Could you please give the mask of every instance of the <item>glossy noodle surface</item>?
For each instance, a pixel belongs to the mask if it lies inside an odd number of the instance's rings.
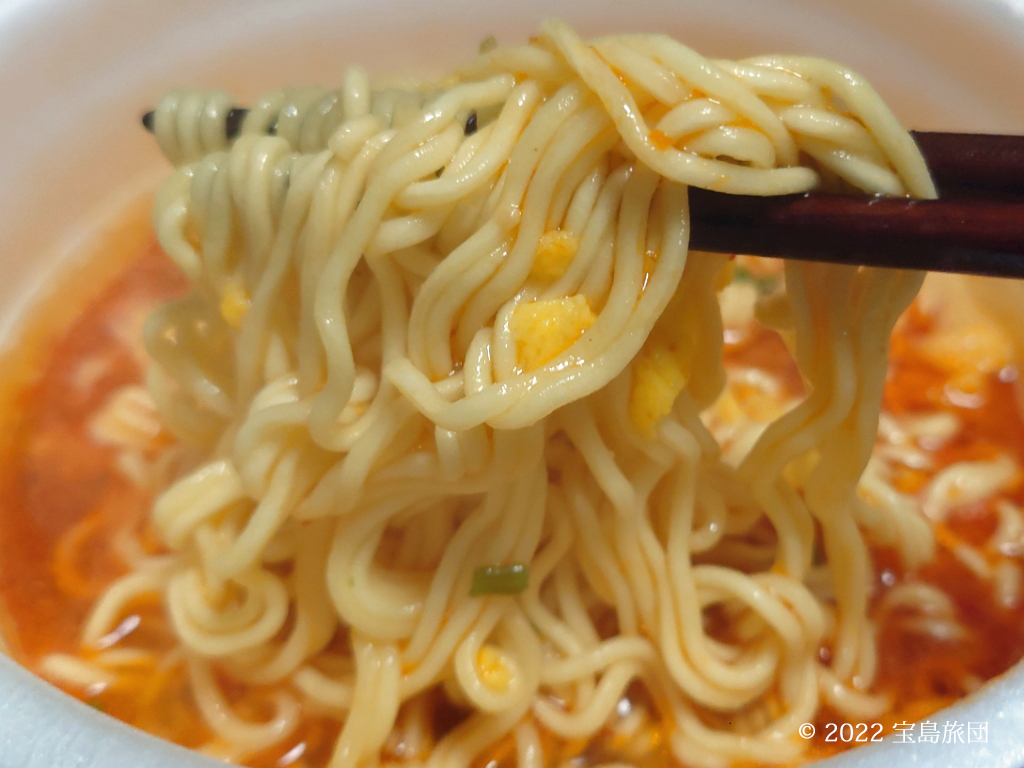
[[[94,659],[79,646],[80,627],[96,596],[114,578],[128,572],[130,566],[111,544],[119,536],[130,536],[155,553],[161,546],[145,525],[152,496],[138,490],[118,466],[116,449],[95,440],[88,423],[118,389],[142,384],[145,363],[138,354],[139,317],[161,301],[180,294],[186,286],[155,243],[86,307],[80,317],[28,361],[16,351],[7,360],[31,383],[2,405],[11,429],[0,460],[3,514],[0,518],[0,588],[8,619],[4,626],[16,658],[35,670],[53,652]],[[965,546],[995,566],[1019,570],[1024,541],[1000,541],[995,534],[1005,522],[999,510],[1024,503],[1019,477],[998,492],[955,509],[947,519],[934,560],[917,570],[904,569],[893,549],[874,546],[871,610],[879,625],[879,690],[892,696],[890,707],[876,719],[886,725],[924,719],[1024,657],[1024,604],[1017,593],[1001,598],[993,578],[977,574],[956,555]],[[895,485],[918,500],[938,472],[959,462],[1008,456],[1024,464],[1024,430],[1014,398],[1015,371],[996,344],[995,357],[965,360],[956,368],[969,374],[980,363],[966,393],[951,383],[950,368],[928,348],[939,319],[913,306],[895,328],[883,413],[894,419],[946,414],[956,419],[957,430],[921,450],[932,463],[926,470],[899,465]],[[66,691],[123,720],[188,747],[208,746],[214,738],[195,709],[180,660],[172,660],[155,675],[156,657],[125,666],[111,685],[92,688],[64,683]],[[800,378],[778,334],[755,323],[726,330],[726,368],[731,371],[761,370],[770,375],[789,396],[802,393]],[[338,725],[308,713],[303,726],[278,748],[246,759],[255,766],[312,765],[327,759]],[[911,606],[895,611],[884,609],[895,587],[908,584],[931,585],[951,600],[953,631],[919,631]],[[124,625],[128,636],[158,650],[171,647],[170,630],[158,602],[136,605]],[[827,706],[817,714],[818,735],[805,757],[825,756],[845,745],[823,742],[825,724],[846,722],[841,713]],[[960,328],[961,351],[979,348],[994,329]],[[449,727],[463,714],[438,699],[442,725]],[[236,702],[258,715],[257,697],[235,690]],[[651,742],[660,743],[660,728],[655,723]],[[584,746],[571,743],[560,748],[567,753]],[[605,738],[606,747],[615,756],[614,739]]]
[[[882,195],[935,195],[917,148],[867,83],[835,63],[795,56],[712,62],[666,37],[626,35],[585,42],[552,21],[526,47],[490,47],[441,82],[378,90],[354,67],[336,92],[314,87],[271,93],[253,105],[237,138],[225,133],[226,93],[174,92],[156,108],[154,134],[175,169],[157,196],[153,244],[34,357],[9,401],[2,487],[0,582],[14,653],[40,674],[117,717],[210,754],[251,765],[365,766],[383,762],[458,766],[794,764],[844,745],[822,742],[830,722],[893,724],[923,718],[1008,668],[1024,652],[1021,577],[1023,440],[1011,340],[977,312],[968,323],[941,303],[913,303],[921,274],[688,253],[687,185],[764,196],[825,186]],[[817,740],[802,741],[796,727],[817,721]]]

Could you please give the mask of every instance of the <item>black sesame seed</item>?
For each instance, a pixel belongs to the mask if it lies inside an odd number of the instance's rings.
[[[474,134],[478,128],[478,122],[477,113],[475,110],[470,112],[466,120],[464,132],[464,135],[468,136]]]

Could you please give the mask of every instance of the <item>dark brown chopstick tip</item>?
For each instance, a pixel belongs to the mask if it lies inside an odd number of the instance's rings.
[[[245,118],[248,115],[249,109],[236,107],[230,109],[227,113],[225,123],[226,134],[229,139],[233,139],[237,137],[241,131],[242,125]],[[276,128],[276,118],[274,122]]]

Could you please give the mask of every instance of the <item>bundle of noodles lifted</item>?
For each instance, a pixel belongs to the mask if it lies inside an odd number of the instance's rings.
[[[176,170],[159,193],[154,220],[161,245],[191,282],[190,295],[159,308],[147,324],[148,387],[164,424],[184,445],[186,467],[156,500],[150,521],[168,553],[146,558],[102,595],[85,627],[86,644],[108,634],[143,593],[161,595],[193,695],[226,757],[240,760],[287,740],[310,712],[339,723],[332,767],[409,762],[434,766],[557,765],[583,753],[589,762],[662,760],[696,767],[799,759],[798,726],[826,706],[853,722],[877,718],[889,703],[873,693],[877,640],[867,610],[872,571],[868,541],[893,547],[910,566],[931,556],[930,528],[907,506],[868,501],[857,489],[875,441],[890,332],[922,282],[920,273],[787,262],[783,288],[759,300],[758,315],[781,331],[802,375],[806,396],[757,420],[742,450],[725,451],[707,425],[707,412],[726,386],[719,293],[733,278],[729,256],[688,251],[688,186],[744,195],[780,195],[834,184],[872,194],[935,196],[916,146],[869,85],[845,68],[814,58],[778,57],[712,62],[665,36],[623,35],[582,42],[566,25],[549,21],[525,47],[489,47],[444,80],[402,90],[372,90],[362,69],[350,69],[340,89],[303,88],[270,93],[252,106],[237,137],[227,136],[228,94],[179,92],[164,99],[155,113],[155,135]],[[239,691],[274,687],[262,721],[231,709]]]

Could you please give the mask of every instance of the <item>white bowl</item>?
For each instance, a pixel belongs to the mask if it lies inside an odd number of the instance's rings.
[[[0,0],[0,274],[0,334],[9,339],[20,315],[94,230],[155,181],[163,167],[152,141],[137,124],[140,113],[170,87],[183,84],[226,87],[243,103],[265,89],[288,83],[336,82],[345,64],[358,60],[378,72],[440,69],[466,55],[489,33],[509,42],[527,37],[545,15],[562,16],[586,34],[615,31],[665,31],[707,53],[734,56],[772,51],[822,55],[851,65],[872,80],[909,126],[927,129],[1024,133],[1024,0],[644,0],[527,0],[520,2],[438,0],[428,5],[417,0],[181,0],[158,2],[127,0]],[[199,766],[216,764],[130,728],[73,700],[0,657],[0,768]],[[1024,667],[1019,666],[935,718],[988,723],[988,744],[885,744],[868,746],[829,762],[835,766],[912,765],[1007,768],[1024,765]]]

